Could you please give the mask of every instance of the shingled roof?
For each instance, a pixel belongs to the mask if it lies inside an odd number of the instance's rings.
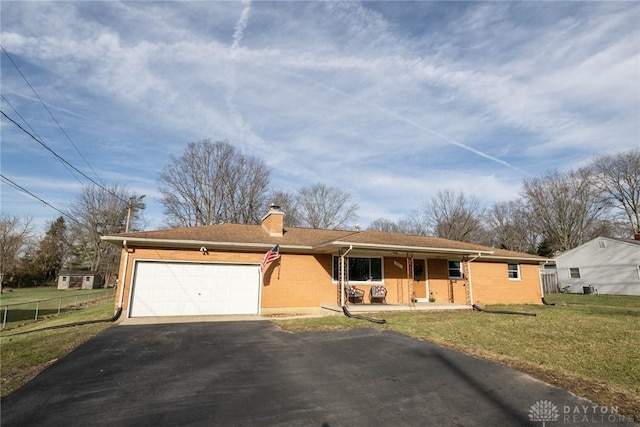
[[[219,224],[203,226],[155,230],[103,236],[103,240],[121,246],[133,247],[180,248],[205,246],[210,249],[229,249],[251,251],[263,251],[279,243],[281,252],[334,253],[343,248],[351,247],[362,250],[373,251],[432,254],[441,256],[452,255],[478,255],[483,258],[506,259],[533,262],[545,262],[546,258],[524,253],[503,250],[480,245],[434,237],[405,235],[371,230],[365,231],[333,230],[301,228],[283,228],[282,236],[270,236],[261,225],[231,224]]]

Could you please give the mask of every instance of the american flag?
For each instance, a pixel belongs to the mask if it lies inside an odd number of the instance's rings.
[[[269,263],[276,260],[280,257],[279,250],[279,244],[277,244],[266,253],[260,267],[261,270],[263,273]]]

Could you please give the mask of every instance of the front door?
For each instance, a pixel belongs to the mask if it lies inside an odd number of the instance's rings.
[[[427,273],[426,275],[425,261],[420,259],[414,259],[414,281],[413,288],[414,298],[423,299],[427,298],[426,279]]]

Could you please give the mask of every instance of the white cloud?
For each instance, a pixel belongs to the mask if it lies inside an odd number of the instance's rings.
[[[441,188],[468,190],[488,202],[517,196],[521,178],[555,168],[567,169],[599,154],[605,145],[616,151],[637,147],[640,130],[640,85],[637,78],[640,61],[640,32],[636,27],[640,12],[638,3],[542,3],[248,2],[8,2],[2,6],[2,41],[103,179],[128,182],[141,194],[157,194],[155,178],[171,154],[180,154],[186,143],[206,138],[231,141],[244,152],[262,158],[274,171],[273,185],[290,190],[315,182],[345,186],[369,215],[394,216]],[[81,164],[9,62],[2,61],[2,89],[52,145]],[[20,165],[34,159],[40,167],[24,168],[33,178],[78,182],[58,166],[52,167],[36,146],[28,147],[29,159],[21,153],[24,140],[3,138],[3,170],[16,176]],[[2,135],[19,136],[2,121]],[[159,223],[158,206],[147,215]]]

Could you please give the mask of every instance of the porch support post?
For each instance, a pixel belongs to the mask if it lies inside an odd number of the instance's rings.
[[[414,306],[413,300],[414,296],[413,286],[414,284],[414,274],[413,257],[412,253],[407,253],[407,270],[408,292],[408,299],[409,297],[408,306]]]
[[[340,301],[341,307],[345,305],[345,300],[344,296],[345,292],[346,272],[346,265],[345,263],[346,259],[346,255],[353,249],[351,245],[344,253],[340,254],[339,261],[339,273]]]
[[[480,253],[472,258],[470,258],[467,262],[468,277],[469,297],[470,301],[470,305],[474,305],[473,290],[472,281],[471,266],[470,264],[474,261],[480,257]]]

